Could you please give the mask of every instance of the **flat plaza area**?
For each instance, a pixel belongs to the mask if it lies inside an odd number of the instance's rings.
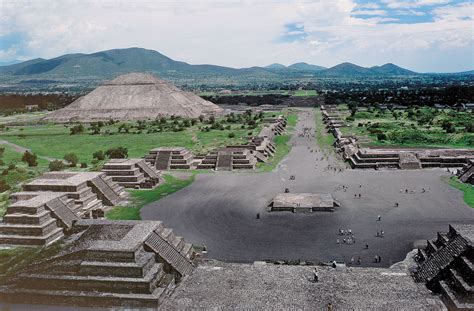
[[[315,122],[313,109],[302,110],[292,139],[293,149],[274,171],[268,173],[242,172],[221,172],[198,174],[194,183],[184,189],[142,208],[141,215],[143,220],[160,220],[177,233],[196,245],[206,245],[207,257],[223,261],[246,263],[262,260],[300,260],[316,262],[334,260],[349,263],[352,257],[361,260],[360,266],[375,266],[386,267],[405,258],[417,241],[435,238],[438,231],[447,231],[448,224],[465,223],[474,224],[474,210],[464,203],[462,192],[449,186],[441,179],[452,174],[443,169],[403,170],[359,170],[345,169],[345,164],[331,155],[325,157],[313,135],[300,135],[306,127],[308,133],[314,133]],[[278,193],[284,192],[287,187],[291,193],[329,193],[342,205],[333,212],[295,213],[287,212],[267,212],[270,201]],[[345,235],[339,235],[339,229],[352,231],[356,243],[344,244]],[[382,258],[380,263],[373,262],[376,254]],[[379,231],[383,231],[383,237],[376,236]],[[260,213],[260,220],[255,216]],[[289,179],[294,174],[294,180]]]

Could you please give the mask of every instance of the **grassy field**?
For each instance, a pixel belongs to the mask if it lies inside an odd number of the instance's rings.
[[[130,190],[131,198],[131,202],[129,206],[123,207],[117,207],[106,213],[106,218],[114,220],[140,220],[140,209],[149,203],[157,201],[170,194],[176,192],[189,185],[195,180],[195,174],[193,174],[186,179],[177,178],[171,175],[164,175],[164,182],[156,188],[152,190]]]
[[[460,190],[464,193],[464,197],[463,197],[466,204],[473,208],[474,208],[474,186],[470,184],[460,182],[457,178],[453,176],[448,181],[449,184],[455,188],[459,189]]]
[[[128,133],[122,132],[118,134],[118,127],[125,123],[104,126],[99,134],[93,135],[87,124],[85,132],[73,135],[70,134],[70,128],[64,125],[54,124],[18,126],[12,126],[7,130],[0,131],[0,140],[4,140],[30,149],[39,156],[60,159],[67,153],[72,152],[78,156],[80,162],[84,162],[90,165],[93,159],[92,154],[97,151],[121,146],[127,148],[129,157],[143,157],[150,149],[162,146],[180,146],[188,148],[197,153],[204,153],[213,148],[233,144],[245,143],[248,136],[258,134],[262,126],[258,121],[254,129],[239,122],[230,123],[223,119],[218,121],[225,129],[212,129],[203,132],[200,128],[211,126],[197,122],[195,126],[190,126],[181,131],[175,131],[167,129],[159,132],[147,132],[151,129],[156,130],[151,124],[147,124],[147,129],[141,130],[131,128]],[[137,126],[129,122],[126,126]],[[231,133],[234,137],[228,138]]]
[[[316,96],[318,95],[316,91],[317,90],[299,90],[294,92],[294,96]]]
[[[316,138],[317,142],[320,147],[327,152],[331,152],[333,149],[333,145],[335,141],[335,139],[333,135],[327,132],[324,123],[323,123],[321,111],[317,108],[315,111],[315,118]]]
[[[457,111],[449,109],[441,110],[426,107],[403,110],[388,110],[370,109],[366,111],[359,111],[354,114],[352,119],[347,112],[346,119],[351,127],[341,128],[342,133],[348,135],[355,135],[362,138],[362,143],[367,146],[395,146],[420,147],[474,148],[474,133],[466,129],[472,121],[472,114],[468,112]],[[450,126],[449,130],[445,129]]]

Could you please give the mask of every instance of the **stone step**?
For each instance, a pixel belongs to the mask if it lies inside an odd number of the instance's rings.
[[[6,288],[0,290],[0,301],[11,302],[19,302],[33,304],[50,304],[82,306],[95,308],[100,307],[125,307],[129,310],[136,308],[149,308],[156,309],[160,303],[160,299],[167,291],[167,286],[158,287],[150,294],[137,294],[117,293],[86,291],[57,290],[14,289]]]
[[[106,173],[107,176],[132,176],[136,175],[140,173],[140,169],[135,167],[132,169],[121,170],[117,169],[102,169],[101,171],[105,173]]]
[[[44,236],[58,228],[56,221],[56,219],[50,218],[49,220],[40,225],[30,224],[5,223],[0,224],[0,234],[5,235],[12,235],[35,236]]]
[[[474,294],[473,287],[466,282],[460,274],[459,272],[453,269],[449,269],[450,274],[456,288],[465,295],[470,295],[472,296]]]
[[[146,276],[146,275],[155,264],[155,253],[146,253],[140,257],[140,259],[135,262],[129,262],[89,261],[85,261],[81,262],[79,272],[81,275],[102,276],[128,277],[133,278],[141,278]]]
[[[157,283],[164,274],[163,264],[159,263],[155,263],[145,276],[137,278],[121,277],[86,276],[68,275],[55,275],[33,274],[24,274],[20,275],[20,286],[30,289],[45,289],[46,286],[49,290],[68,290],[72,288],[83,291],[93,291],[118,293],[151,294],[155,289]]]
[[[442,280],[439,284],[441,288],[442,298],[449,310],[474,310],[474,302],[472,298],[468,298],[467,301],[461,297],[462,298],[456,296],[455,292],[451,289],[446,281]]]
[[[184,243],[184,244],[181,250],[180,249],[180,253],[184,256],[190,260],[193,252],[192,245],[191,243]]]
[[[18,213],[34,215],[38,213],[41,213],[46,210],[45,209],[44,206],[39,207],[35,207],[21,206],[14,205],[12,206],[7,207],[7,214],[13,214]]]
[[[7,223],[28,224],[37,224],[37,225],[41,224],[50,219],[51,219],[51,216],[49,211],[44,210],[36,214],[13,213],[11,213],[4,215],[3,220]]]
[[[0,244],[18,245],[25,246],[42,246],[50,244],[56,241],[64,236],[62,228],[58,228],[45,235],[41,236],[37,236],[15,235],[0,235]]]

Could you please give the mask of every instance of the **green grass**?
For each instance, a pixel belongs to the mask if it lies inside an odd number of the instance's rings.
[[[195,174],[192,174],[188,179],[182,179],[169,175],[163,175],[164,183],[152,190],[130,190],[131,198],[131,203],[129,206],[121,207],[117,207],[106,213],[106,218],[114,220],[140,220],[140,209],[150,203],[157,201],[166,196],[182,189],[191,184],[195,179]]]
[[[367,146],[393,146],[416,147],[427,148],[431,147],[452,148],[474,148],[474,133],[468,133],[464,127],[472,121],[472,115],[466,112],[456,111],[451,109],[439,110],[427,107],[423,107],[418,109],[408,110],[381,111],[376,109],[356,112],[354,121],[348,121],[350,128],[341,128],[344,135],[353,135],[364,138],[362,145]],[[444,121],[448,121],[452,123],[456,129],[456,133],[446,133],[441,126]],[[379,132],[386,135],[386,139],[380,141],[378,137]],[[345,117],[349,117],[349,112],[347,112]]]
[[[298,118],[297,114],[290,114],[289,116],[288,114],[287,120],[288,126],[293,127],[295,127],[297,123],[298,119]]]
[[[59,124],[51,124],[16,126],[6,130],[0,131],[0,140],[5,140],[23,147],[30,149],[39,156],[58,159],[62,159],[64,154],[72,152],[78,156],[79,162],[84,162],[91,166],[93,160],[92,155],[95,151],[101,150],[105,151],[110,148],[121,146],[127,148],[129,157],[142,157],[155,147],[177,146],[187,148],[197,153],[205,153],[213,148],[222,147],[229,144],[239,144],[245,141],[248,136],[249,132],[253,135],[257,134],[261,128],[260,122],[255,129],[241,129],[241,123],[224,123],[225,126],[231,125],[231,130],[212,129],[208,132],[201,131],[198,127],[210,125],[198,123],[180,132],[166,131],[155,133],[146,133],[146,129],[139,134],[134,128],[130,133],[117,133],[119,125],[105,126],[99,135],[91,135],[89,131],[81,134],[71,135],[69,128]],[[230,133],[234,133],[235,137],[231,139],[228,137]],[[114,135],[105,134],[106,129]]]
[[[335,141],[335,140],[334,136],[330,133],[327,132],[324,123],[323,123],[321,111],[317,108],[315,111],[315,118],[316,138],[317,142],[319,146],[319,147],[328,152],[331,152],[333,149],[333,145]]]
[[[457,178],[453,176],[448,181],[449,185],[450,185],[455,188],[460,190],[464,193],[464,197],[463,198],[466,204],[473,208],[474,208],[474,186],[470,184],[460,182]]]
[[[257,163],[257,168],[262,172],[267,172],[271,171],[276,168],[278,164],[291,150],[291,146],[289,142],[291,135],[285,134],[286,135],[275,136],[274,141],[276,147],[276,151],[274,155],[268,162],[262,163],[261,162]]]
[[[316,91],[317,90],[297,90],[296,92],[295,90],[294,96],[316,96],[318,95]]]

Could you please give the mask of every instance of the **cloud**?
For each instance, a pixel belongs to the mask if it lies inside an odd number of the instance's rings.
[[[0,47],[0,61],[20,58],[53,57],[68,53],[88,53],[102,50],[135,46],[154,49],[172,58],[192,63],[209,63],[237,67],[264,65],[276,62],[288,64],[301,61],[329,66],[345,61],[368,65],[392,62],[417,70],[462,70],[474,67],[471,55],[474,48],[472,32],[472,4],[453,5],[441,0],[382,0],[377,3],[358,4],[355,0],[299,0],[219,1],[188,0],[172,1],[103,1],[51,0],[34,1],[18,0],[0,0],[0,37],[14,33],[24,34],[21,44]],[[427,17],[406,23],[421,13]]]
[[[446,4],[450,2],[450,0],[383,0],[382,2],[386,4],[389,8],[395,9],[406,8],[417,8],[425,6],[431,6],[435,5]]]

